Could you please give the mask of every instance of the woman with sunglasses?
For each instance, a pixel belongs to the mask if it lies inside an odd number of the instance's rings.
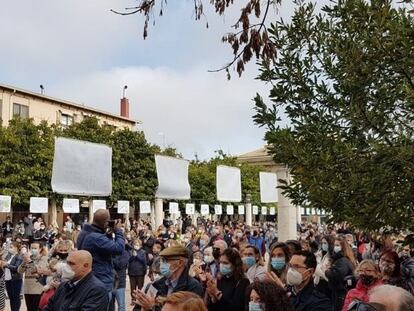
[[[360,277],[355,288],[350,290],[346,295],[342,311],[347,311],[351,303],[356,300],[366,302],[368,302],[369,298],[368,293],[375,287],[383,284],[383,281],[381,279],[381,274],[378,268],[375,263],[371,260],[366,259],[362,261],[359,265],[357,269],[357,275]]]

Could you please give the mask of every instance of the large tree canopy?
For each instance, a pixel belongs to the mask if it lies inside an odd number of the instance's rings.
[[[293,182],[284,188],[295,204],[325,209],[332,214],[332,219],[336,221],[347,221],[358,227],[372,230],[389,229],[413,229],[414,205],[414,24],[412,12],[393,1],[378,1],[349,0],[333,2],[318,12],[310,2],[299,2],[291,22],[280,22],[272,25],[270,39],[277,48],[277,58],[274,65],[262,64],[260,78],[273,84],[270,94],[272,105],[267,105],[261,97],[257,95],[255,123],[268,128],[266,139],[276,161],[288,164],[294,177]],[[282,111],[290,121],[290,126],[283,128],[279,125],[277,115]]]

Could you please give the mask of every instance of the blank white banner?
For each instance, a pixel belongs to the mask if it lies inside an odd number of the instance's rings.
[[[157,198],[169,199],[186,200],[190,198],[190,187],[188,179],[188,173],[189,161],[166,156],[155,155],[156,169],[157,170],[158,186],[156,193]]]
[[[30,200],[30,207],[29,209],[31,213],[48,213],[48,198],[40,197],[31,197]]]
[[[51,185],[54,192],[64,194],[94,196],[107,196],[111,195],[112,189],[112,150],[109,146],[82,141],[58,137],[55,140],[55,147]]]
[[[254,215],[258,215],[259,213],[259,207],[255,205],[253,205],[252,208],[252,214]]]
[[[259,173],[260,183],[260,192],[261,202],[264,203],[273,203],[278,202],[277,183],[277,177],[276,173],[262,172]]]
[[[139,204],[140,214],[150,214],[151,212],[151,205],[150,201],[140,201]]]
[[[129,213],[130,203],[129,201],[121,200],[120,199],[117,203],[117,209],[119,214],[127,214]]]
[[[215,210],[215,214],[218,215],[222,215],[222,206],[220,205],[215,205],[214,208]]]
[[[241,180],[240,169],[238,168],[219,165],[217,168],[216,174],[217,182],[216,180],[217,190],[217,197],[218,201],[231,202],[241,202]]]
[[[195,204],[191,203],[187,203],[185,207],[186,209],[186,213],[187,215],[191,215],[195,214]]]
[[[179,214],[179,204],[176,202],[170,202],[169,205],[169,213],[172,214]]]
[[[10,213],[11,211],[11,196],[8,196],[0,195],[0,212],[5,213]]]
[[[276,214],[276,210],[275,207],[270,207],[269,210],[269,214],[271,215],[275,215]]]
[[[80,209],[79,204],[79,200],[77,199],[63,199],[63,209],[64,213],[71,213],[71,214],[75,213],[79,213]]]
[[[92,210],[94,214],[97,210],[102,209],[106,209],[106,201],[104,200],[93,200],[92,203]]]
[[[263,215],[267,215],[267,207],[266,206],[262,206],[261,210],[261,214]]]
[[[245,206],[243,205],[239,205],[238,208],[238,214],[242,215],[245,214]]]

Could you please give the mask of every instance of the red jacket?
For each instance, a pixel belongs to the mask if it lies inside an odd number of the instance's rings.
[[[342,311],[347,311],[349,306],[353,300],[359,300],[364,302],[368,302],[369,298],[368,293],[371,289],[375,287],[383,284],[383,280],[378,280],[368,287],[362,284],[361,280],[358,280],[357,284],[355,288],[350,290],[347,294],[343,305]]]

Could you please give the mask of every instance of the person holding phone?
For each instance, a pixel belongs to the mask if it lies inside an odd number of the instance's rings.
[[[108,292],[108,296],[112,299],[112,293],[115,275],[114,276],[113,256],[122,254],[122,253],[125,248],[125,240],[123,232],[120,228],[116,227],[114,222],[110,220],[110,215],[108,210],[104,209],[99,209],[94,213],[93,222],[92,224],[85,224],[79,235],[77,242],[78,250],[86,250],[92,255],[93,261],[92,270],[94,275],[103,282]]]

